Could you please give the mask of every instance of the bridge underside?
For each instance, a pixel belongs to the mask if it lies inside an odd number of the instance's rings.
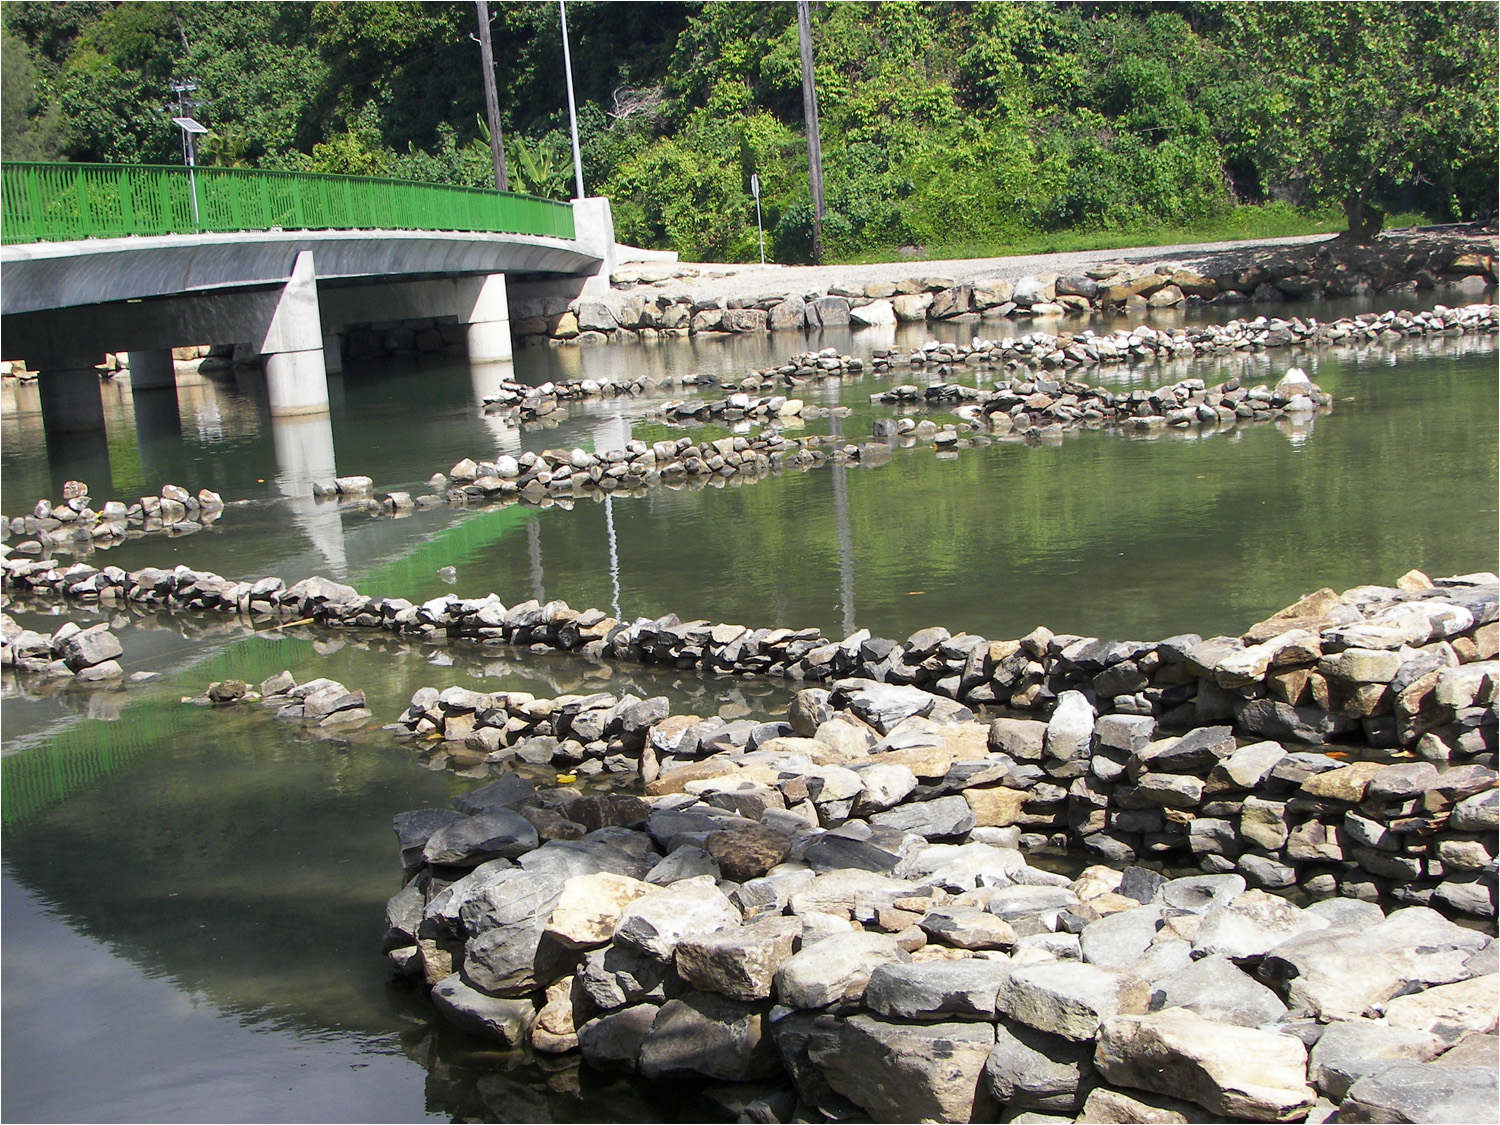
[[[0,313],[8,318],[16,314],[90,306],[111,302],[285,284],[298,253],[313,253],[319,283],[365,279],[529,273],[580,275],[596,273],[605,257],[599,246],[583,242],[528,235],[409,231],[272,231],[27,244],[3,250],[4,286],[0,296]]]

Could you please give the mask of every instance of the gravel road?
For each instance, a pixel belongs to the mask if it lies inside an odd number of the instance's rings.
[[[752,297],[775,292],[804,295],[821,294],[840,286],[853,288],[880,281],[894,282],[915,276],[950,277],[955,283],[979,280],[1015,280],[1028,274],[1047,275],[1077,274],[1095,265],[1120,261],[1139,264],[1170,264],[1187,266],[1234,252],[1317,244],[1335,236],[1322,235],[988,258],[938,261],[915,260],[859,265],[815,266],[738,265],[680,263],[700,269],[700,276],[673,280],[658,288],[666,293],[690,293],[697,299]]]

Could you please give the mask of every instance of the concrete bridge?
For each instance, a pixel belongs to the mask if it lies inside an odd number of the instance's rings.
[[[0,251],[0,358],[23,359],[39,372],[43,423],[50,434],[104,429],[97,369],[107,352],[130,352],[132,391],[174,387],[171,348],[206,343],[242,345],[241,353],[263,357],[272,415],[316,414],[328,411],[327,373],[342,371],[342,336],[351,326],[423,318],[449,319],[465,326],[471,360],[496,361],[511,357],[508,282],[571,279],[579,292],[607,287],[616,252],[608,199],[592,198],[565,203],[474,189],[348,177],[240,170],[6,163],[3,167],[3,247]]]

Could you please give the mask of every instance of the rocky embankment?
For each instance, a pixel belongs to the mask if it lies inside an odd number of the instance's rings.
[[[574,729],[676,758],[690,739],[699,758],[660,772],[643,797],[542,791],[510,772],[440,809],[395,818],[406,886],[388,903],[386,948],[396,971],[424,980],[439,1011],[470,1033],[555,1054],[577,1049],[592,1067],[742,1084],[747,1121],[836,1120],[1328,1121],[1487,1120],[1494,1112],[1497,986],[1494,940],[1421,905],[1383,911],[1357,859],[1328,860],[1338,877],[1303,874],[1310,907],[1250,887],[1261,867],[1175,878],[1138,866],[1088,868],[1075,880],[1027,864],[1027,828],[1092,818],[1092,773],[1068,779],[1081,743],[1116,756],[1133,792],[1167,793],[1191,778],[1212,794],[1244,854],[1270,855],[1263,830],[1280,815],[1320,822],[1353,848],[1378,825],[1395,856],[1481,854],[1493,914],[1495,771],[1481,767],[1345,764],[1266,743],[1238,747],[1222,728],[1157,739],[1146,725],[1103,717],[1083,728],[1063,705],[1040,733],[1003,719],[982,726],[964,707],[916,688],[850,680],[799,694],[784,724],[753,724],[738,733],[686,715],[655,719],[664,700],[554,700],[539,708],[557,738]],[[419,694],[403,721],[414,733],[509,728],[511,700],[452,689]],[[1150,798],[1119,813],[1176,807]]]
[[[1484,293],[1495,284],[1494,237],[1392,236],[1366,246],[1335,240],[1263,251],[1231,251],[1174,261],[1162,254],[1149,261],[1102,261],[1073,274],[1045,269],[1013,278],[1001,263],[946,263],[966,276],[944,275],[928,267],[844,267],[833,276],[826,271],[743,269],[739,276],[705,275],[699,267],[666,263],[624,266],[612,276],[613,291],[604,297],[540,297],[515,301],[511,328],[519,344],[625,342],[674,336],[979,319],[983,317],[1048,318],[1119,309],[1168,308],[1195,301],[1227,305],[1405,293],[1438,288],[1456,295]]]
[[[1423,761],[1347,762],[1323,752],[1289,751],[1278,741],[1238,739],[1226,725],[1196,726],[1168,736],[1147,716],[1096,716],[1080,692],[1065,693],[1048,722],[1002,717],[980,725],[969,708],[917,688],[848,678],[798,693],[784,722],[669,714],[667,698],[616,697],[607,693],[539,699],[530,693],[422,688],[396,722],[397,737],[449,744],[456,765],[553,765],[573,776],[637,774],[651,797],[687,792],[751,821],[763,821],[767,809],[788,809],[810,829],[839,827],[852,816],[928,838],[962,838],[975,828],[1017,828],[1022,849],[1075,848],[1121,866],[1141,858],[1195,864],[1210,874],[1237,872],[1255,886],[1443,906],[1480,917],[1494,917],[1494,764],[1442,767]],[[896,857],[869,852],[857,865],[886,871]],[[570,826],[535,821],[538,831],[561,832]]]
[[[29,514],[0,520],[6,537],[31,537],[30,546],[24,541],[13,549],[40,552],[54,550],[85,550],[152,533],[164,533],[170,536],[189,534],[215,522],[223,514],[224,502],[220,494],[204,488],[195,495],[175,484],[163,485],[159,495],[142,497],[130,503],[111,499],[95,510],[86,482],[71,480],[64,483],[61,500],[39,499]]]

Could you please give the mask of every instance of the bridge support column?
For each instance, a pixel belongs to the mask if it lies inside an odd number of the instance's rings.
[[[105,430],[105,422],[99,372],[94,367],[77,363],[43,370],[38,378],[44,429],[53,434],[99,431]]]
[[[150,389],[175,388],[175,369],[171,349],[152,349],[148,350],[133,350],[129,352],[130,385],[133,392]]]
[[[325,413],[329,409],[327,381],[313,255],[309,250],[297,254],[291,277],[279,296],[266,331],[258,346],[264,360],[269,405],[272,416]]]
[[[499,273],[485,276],[458,279],[456,316],[460,322],[467,324],[468,352],[471,362],[486,362],[509,359],[513,354],[505,274]]]

